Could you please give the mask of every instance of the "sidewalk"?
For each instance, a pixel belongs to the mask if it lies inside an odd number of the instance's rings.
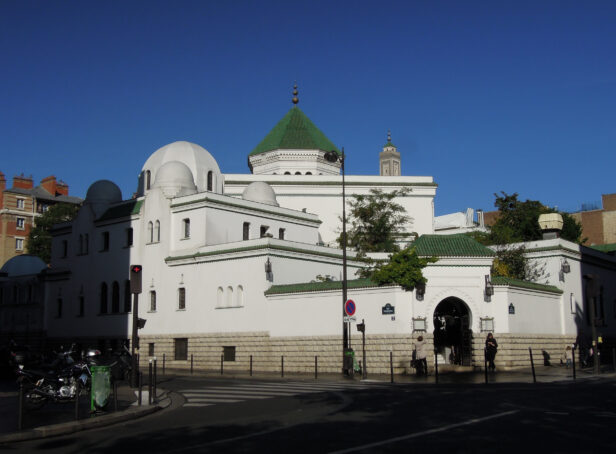
[[[48,403],[42,408],[30,411],[24,410],[23,419],[23,429],[18,432],[18,392],[14,383],[10,384],[3,382],[0,386],[0,444],[4,443],[28,440],[72,433],[88,429],[101,427],[142,417],[167,407],[171,402],[167,392],[159,388],[157,391],[158,403],[148,406],[147,386],[142,396],[142,406],[138,406],[136,392],[125,383],[121,382],[118,386],[117,411],[114,411],[114,402],[112,396],[106,411],[90,415],[90,403],[89,396],[81,396],[79,404],[79,420],[75,420],[75,402],[59,403]]]

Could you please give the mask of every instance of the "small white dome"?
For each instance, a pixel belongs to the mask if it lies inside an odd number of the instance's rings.
[[[162,190],[166,197],[175,197],[193,194],[197,192],[192,173],[187,165],[178,161],[169,161],[162,165],[156,174],[154,186]]]
[[[37,274],[46,268],[46,266],[43,260],[37,256],[26,254],[13,257],[4,264],[0,270],[3,273],[7,273],[8,277]]]
[[[242,195],[242,199],[255,202],[276,206],[280,206],[279,205],[276,198],[276,194],[269,184],[262,182],[258,181],[250,184],[244,190]]]
[[[155,184],[159,169],[166,163],[173,161],[177,161],[186,165],[190,170],[198,192],[213,191],[211,192],[222,193],[223,179],[218,164],[211,154],[204,148],[196,144],[184,141],[177,141],[162,147],[152,154],[145,163],[140,174],[139,195],[143,195],[147,189]]]
[[[85,203],[116,203],[122,201],[122,194],[120,189],[114,182],[107,180],[98,180],[89,186],[86,196]]]

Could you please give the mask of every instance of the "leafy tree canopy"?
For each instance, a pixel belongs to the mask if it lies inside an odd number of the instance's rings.
[[[428,280],[423,276],[422,269],[430,263],[436,262],[437,258],[424,258],[418,256],[415,248],[411,246],[390,255],[389,261],[384,263],[376,263],[373,267],[365,269],[360,272],[361,277],[367,277],[375,281],[378,285],[393,284],[399,285],[406,291],[411,291],[419,284],[425,284]]]
[[[403,206],[395,202],[394,198],[406,195],[410,190],[403,189],[385,192],[379,189],[372,189],[368,195],[353,195],[352,199],[348,202],[347,245],[357,251],[358,255],[362,256],[370,252],[394,252],[400,249],[396,241],[402,237],[407,236],[405,229],[406,224],[411,220]],[[339,245],[343,244],[342,233],[338,239]]]
[[[51,241],[52,239],[50,231],[55,224],[72,220],[75,216],[80,207],[72,204],[60,203],[51,206],[40,216],[36,218],[35,225],[29,233],[27,247],[29,253],[40,257],[45,263],[49,263],[51,259]]]

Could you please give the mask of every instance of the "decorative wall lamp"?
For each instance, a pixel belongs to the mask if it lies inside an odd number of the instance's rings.
[[[508,307],[508,313],[512,315],[515,314],[515,305],[514,307],[513,303],[510,303]]]
[[[425,293],[426,288],[426,284],[424,283],[420,283],[416,285],[416,296],[417,300],[422,301],[423,301]]]
[[[492,284],[490,279],[490,275],[485,275],[485,295],[489,297],[493,295],[494,295],[494,288]]]
[[[561,264],[561,271],[565,274],[566,274],[570,273],[571,269],[570,270],[570,265],[567,260],[568,259],[564,258]]]

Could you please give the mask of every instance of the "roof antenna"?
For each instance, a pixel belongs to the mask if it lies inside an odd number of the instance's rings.
[[[297,98],[298,94],[297,86],[296,81],[294,85],[293,96],[292,101],[294,105],[297,105],[299,101],[298,96]]]

